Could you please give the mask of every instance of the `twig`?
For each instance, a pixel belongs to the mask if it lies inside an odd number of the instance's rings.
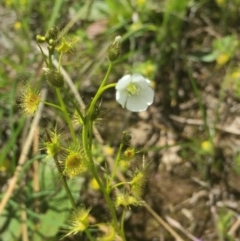
[[[168,224],[152,209],[145,201],[144,205],[145,207],[149,212],[169,233],[177,240],[175,241],[184,241]]]
[[[182,232],[190,239],[194,241],[198,241],[199,239],[194,236],[188,231],[178,222],[172,218],[168,216],[166,218],[168,222],[169,223],[173,226],[178,229]]]
[[[195,125],[199,126],[204,124],[204,122],[202,120],[198,119],[192,119],[178,116],[174,115],[170,115],[170,119],[171,119],[182,124]],[[240,130],[232,127],[226,126],[217,125],[217,129],[224,132],[237,135],[240,135]],[[210,128],[214,125],[209,124]]]
[[[21,206],[22,210],[21,211],[21,223],[22,237],[22,241],[29,241],[28,234],[27,219],[26,207],[24,203],[22,203]]]
[[[34,192],[38,192],[40,190],[39,183],[39,172],[38,174],[39,168],[39,164],[37,160],[36,159],[33,163],[33,188]],[[34,137],[33,144],[33,154],[37,154],[37,153],[39,149],[39,127],[37,127],[36,130]],[[35,201],[35,210],[37,213],[39,208],[38,208],[40,204],[40,201],[38,197]]]
[[[237,229],[239,229],[240,225],[240,219],[238,216],[237,219],[231,227],[229,231],[228,230],[228,235],[231,236],[235,236],[235,232],[236,234]]]

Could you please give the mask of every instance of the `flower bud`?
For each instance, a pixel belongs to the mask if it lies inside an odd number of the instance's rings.
[[[36,37],[37,42],[42,43],[44,43],[46,40],[44,36],[38,35]]]
[[[111,46],[109,46],[107,51],[107,55],[110,61],[114,61],[117,60],[121,53],[121,36],[117,36],[112,44],[109,45]]]
[[[133,159],[136,153],[135,149],[136,148],[131,147],[127,148],[124,152],[124,157],[128,160],[129,160]]]
[[[54,27],[49,28],[45,35],[45,38],[48,43],[51,39],[53,40],[57,40],[59,31],[58,32],[58,28],[56,26],[52,26]]]
[[[45,72],[45,75],[47,80],[49,84],[49,85],[54,87],[59,88],[63,87],[64,83],[64,78],[62,74],[56,70],[52,70],[47,68],[44,68]]]
[[[123,130],[122,137],[122,141],[125,145],[129,145],[130,142],[132,137],[131,136],[130,134],[124,131]]]

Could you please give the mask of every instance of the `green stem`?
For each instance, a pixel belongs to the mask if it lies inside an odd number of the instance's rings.
[[[49,69],[52,69],[53,67],[52,59],[52,55],[49,50],[48,61],[48,65]]]
[[[193,90],[198,101],[198,102],[202,116],[204,123],[204,127],[205,131],[207,131],[208,137],[212,143],[213,139],[212,141],[212,135],[211,135],[209,127],[208,128],[207,118],[203,104],[201,98],[199,91],[196,84],[195,79],[194,79],[190,70],[189,66],[187,66],[188,76],[189,74],[191,84],[193,88]]]
[[[75,210],[77,209],[76,204],[73,197],[68,185],[67,182],[66,176],[62,175],[62,170],[58,160],[56,156],[56,155],[52,158],[54,158],[54,161],[57,167],[59,173],[62,177],[62,179],[61,179],[63,183],[64,188],[70,201],[73,208]],[[88,237],[90,241],[94,241],[94,240],[90,232],[86,228],[85,232]],[[46,129],[46,131],[47,137],[49,142],[52,142],[50,135]]]
[[[110,88],[112,88],[116,86],[116,83],[111,83],[113,84],[109,84],[103,87],[100,92],[100,95],[105,91]]]
[[[118,222],[115,210],[114,209],[113,204],[108,193],[99,177],[94,163],[93,160],[91,152],[91,147],[89,147],[88,142],[89,141],[88,138],[89,138],[87,129],[87,125],[85,125],[83,129],[82,135],[83,141],[83,145],[89,164],[89,166],[93,176],[97,182],[100,188],[103,193],[105,199],[109,208],[113,221],[115,229],[120,231],[118,226]]]
[[[67,183],[66,176],[62,175],[62,172],[61,167],[56,156],[56,155],[52,158],[54,158],[54,161],[57,167],[59,173],[62,177],[62,181],[68,197],[69,197],[71,203],[73,208],[76,209],[76,205],[70,190]],[[48,141],[51,142],[52,142],[51,136],[50,136],[49,132],[45,129]]]
[[[59,57],[58,68],[58,72],[60,72],[61,63],[63,54],[62,51]]]
[[[122,213],[121,222],[121,235],[124,239],[125,240],[126,240],[125,236],[124,227],[124,220],[126,212],[126,208],[124,208]]]
[[[55,108],[62,111],[62,108],[59,106],[49,102],[45,101],[43,101],[44,104]]]
[[[109,190],[110,191],[115,188],[126,184],[130,184],[130,182],[121,182],[119,183],[118,183],[110,187]]]
[[[118,165],[119,165],[119,162],[123,146],[123,143],[121,142],[117,155],[116,160],[114,163],[114,165],[110,179],[109,183],[110,183],[111,186],[111,182],[112,183],[116,173]]]
[[[43,57],[44,61],[46,65],[47,67],[48,65],[48,64],[46,56],[43,51],[40,45],[37,43],[38,46],[40,50]]]
[[[62,175],[62,171],[58,161],[56,157],[57,156],[54,156],[54,160],[57,167],[59,173],[62,177],[62,181],[68,197],[69,198],[73,208],[76,209],[76,205],[70,190],[67,183],[66,176]]]
[[[94,110],[95,105],[98,99],[103,92],[105,90],[111,87],[115,86],[115,84],[111,85],[110,87],[106,88],[105,84],[108,78],[111,71],[113,65],[112,62],[110,62],[108,68],[107,72],[99,88],[92,101],[91,102],[88,112],[90,116],[91,116]]]
[[[89,230],[87,229],[86,228],[85,232],[87,236],[90,241],[95,241],[92,236]]]
[[[69,117],[68,113],[66,109],[66,107],[62,98],[62,96],[60,92],[60,89],[59,88],[55,88],[56,90],[56,94],[57,92],[58,99],[60,103],[62,111],[69,127],[70,131],[72,137],[74,142],[76,143],[77,141],[75,133],[73,128],[72,123]]]
[[[85,119],[83,114],[81,113],[80,108],[75,102],[71,96],[69,95],[68,90],[64,89],[64,93],[66,96],[68,100],[69,101],[70,101],[76,110],[80,117],[82,121],[82,123],[85,123]]]
[[[108,78],[113,65],[111,61],[110,63],[107,72],[102,82],[89,107],[87,113],[85,120],[85,122],[82,133],[82,139],[83,145],[87,160],[88,160],[90,170],[91,170],[93,176],[97,182],[103,194],[108,206],[110,214],[111,214],[113,222],[113,224],[117,232],[122,236],[123,240],[123,241],[127,240],[118,225],[118,221],[116,213],[114,207],[113,203],[106,188],[104,186],[98,175],[96,167],[92,157],[92,135],[93,137],[92,128],[93,124],[92,117],[96,103],[99,98],[103,92],[107,89],[115,86],[115,84],[112,84],[105,86],[106,82]]]

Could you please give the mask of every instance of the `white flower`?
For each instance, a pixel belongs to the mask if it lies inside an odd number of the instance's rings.
[[[134,112],[138,112],[146,110],[148,106],[152,104],[154,96],[154,92],[152,88],[150,86],[150,81],[139,74],[135,74],[131,75],[126,75],[121,78],[116,85],[116,100],[120,103],[122,107]]]

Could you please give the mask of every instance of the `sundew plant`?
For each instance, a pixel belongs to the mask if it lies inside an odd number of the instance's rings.
[[[116,82],[108,84],[108,79],[115,62],[121,54],[121,37],[117,36],[108,49],[106,53],[106,60],[109,62],[107,71],[103,80],[99,80],[100,85],[97,91],[85,108],[81,108],[67,90],[64,76],[61,71],[61,63],[63,56],[69,52],[73,51],[76,41],[74,38],[69,40],[60,34],[56,27],[51,27],[44,36],[38,35],[36,38],[45,63],[44,72],[45,78],[50,87],[54,89],[58,102],[54,103],[43,100],[40,92],[27,83],[21,94],[21,106],[26,115],[33,115],[41,102],[63,116],[67,125],[70,135],[69,139],[63,143],[62,138],[63,133],[58,128],[50,129],[45,129],[45,138],[43,142],[43,150],[46,152],[48,161],[53,161],[61,177],[62,182],[72,206],[72,212],[67,221],[67,226],[63,237],[85,232],[89,240],[97,240],[101,241],[106,240],[126,240],[124,228],[124,222],[126,211],[131,205],[140,205],[143,203],[142,199],[143,190],[146,180],[147,171],[146,166],[136,167],[131,176],[127,181],[116,178],[120,165],[130,166],[135,157],[136,151],[130,144],[131,137],[127,132],[123,132],[119,147],[114,161],[111,166],[107,162],[101,165],[93,158],[93,149],[94,127],[101,111],[99,103],[103,94],[111,88],[115,88],[116,94],[116,105],[119,103],[124,109],[134,112],[144,111],[153,103],[154,93],[149,80],[137,73],[133,73],[125,75]],[[79,175],[90,175],[97,188],[102,192],[109,210],[109,220],[105,223],[97,223],[91,219],[91,208],[83,204],[78,205],[71,191],[71,186],[68,181]],[[56,68],[53,63],[53,56],[58,56],[58,64]],[[67,106],[65,99],[66,95],[71,102],[71,106]],[[74,124],[78,123],[80,131],[75,131]],[[48,53],[47,56],[43,50],[47,45]],[[120,209],[121,215],[116,213]]]

